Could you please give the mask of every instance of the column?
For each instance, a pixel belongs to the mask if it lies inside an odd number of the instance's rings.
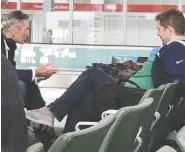
[[[43,0],[43,5],[44,19],[44,28],[47,28],[47,13],[49,12],[53,12],[55,8],[55,0]],[[43,35],[42,40],[43,43],[50,43],[51,41],[51,32],[47,30],[45,31],[43,31]]]
[[[22,0],[17,0],[17,10],[21,10],[22,8]],[[9,0],[7,0],[7,1],[8,1]]]
[[[178,0],[178,8],[181,12],[183,8],[182,9],[183,4],[183,0]]]
[[[74,6],[74,0],[69,0],[70,5],[69,8],[69,36],[68,43],[73,43],[73,20]]]
[[[126,45],[127,41],[127,8],[128,0],[123,0],[123,30],[124,34],[123,32],[124,36],[123,45]]]

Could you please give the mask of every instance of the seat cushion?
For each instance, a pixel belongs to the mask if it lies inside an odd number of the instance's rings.
[[[33,145],[29,147],[28,147],[26,152],[44,152],[44,148],[42,143],[38,143]]]
[[[158,152],[178,152],[176,150],[171,147],[167,146],[163,146],[162,148],[157,151]]]

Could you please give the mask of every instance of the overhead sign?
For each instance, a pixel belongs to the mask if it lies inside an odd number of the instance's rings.
[[[74,11],[94,11],[111,12],[123,12],[123,5],[121,4],[74,4]],[[127,10],[128,8],[128,12],[161,12],[168,9],[173,8],[178,8],[178,6],[176,5],[128,5]],[[22,2],[22,7],[20,7],[24,10],[42,10],[43,8],[43,3],[35,2]],[[69,11],[69,3],[55,3],[55,7],[54,10],[57,11]],[[5,3],[7,2],[2,2],[1,4],[1,8],[4,9],[17,9],[17,2],[11,2]],[[183,5],[183,12],[185,12],[185,5]]]

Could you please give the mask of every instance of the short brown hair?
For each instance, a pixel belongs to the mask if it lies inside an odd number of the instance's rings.
[[[184,35],[185,33],[185,20],[184,16],[182,12],[178,10],[173,8],[174,9],[170,9],[161,13],[156,16],[156,21],[159,21],[161,26],[164,26],[162,27],[167,28],[169,26],[173,27],[175,30],[176,34],[180,35]]]
[[[7,29],[13,25],[21,23],[25,20],[29,20],[29,16],[23,12],[19,10],[15,10],[17,11],[13,11],[6,15],[7,16],[3,19],[2,24],[2,26],[4,30]]]

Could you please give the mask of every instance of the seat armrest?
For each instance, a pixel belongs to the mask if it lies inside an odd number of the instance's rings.
[[[101,116],[102,118],[102,119],[111,114],[115,114],[115,113],[119,111],[117,110],[113,110],[109,109],[111,110],[107,110],[103,112]]]
[[[80,130],[80,126],[93,126],[97,124],[99,122],[78,122],[75,127],[75,130],[78,131]]]
[[[26,152],[44,152],[44,147],[42,143],[37,143],[27,148]]]

